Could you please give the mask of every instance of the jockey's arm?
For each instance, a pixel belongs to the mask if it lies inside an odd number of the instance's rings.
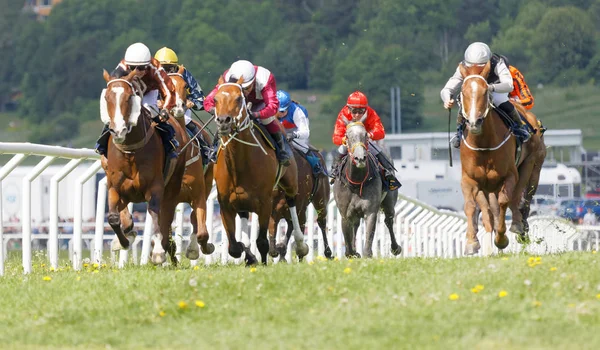
[[[503,60],[500,60],[497,64],[495,68],[495,72],[499,79],[499,83],[492,84],[491,83],[489,87],[490,91],[498,93],[509,93],[514,89],[512,76],[509,69]]]
[[[204,102],[203,105],[205,110],[210,113],[215,107],[214,97],[218,91],[218,89],[219,85],[217,84],[213,90],[204,98]]]
[[[380,118],[376,112],[376,111],[369,107],[368,110],[368,116],[366,121],[365,126],[368,132],[369,137],[374,141],[380,140],[385,137],[385,130]]]
[[[188,95],[189,93],[188,99],[193,101],[197,110],[204,110],[204,94],[201,87],[191,73],[186,69],[184,69],[183,77],[186,82],[188,86]]]
[[[125,65],[123,61],[121,61],[117,66],[111,73],[110,76],[114,78],[121,78],[127,75],[128,73],[128,69],[126,65]]]
[[[296,108],[293,117],[293,121],[297,128],[295,132],[296,138],[308,140],[310,135],[309,122],[307,117],[301,108]]]
[[[343,144],[345,136],[346,128],[346,124],[344,121],[345,118],[347,120],[343,113],[343,112],[346,107],[344,107],[339,113],[336,122],[334,132],[332,139],[332,142],[337,146],[339,146]]]
[[[255,116],[261,119],[267,118],[275,116],[278,110],[279,106],[279,100],[277,99],[276,92],[277,91],[275,79],[273,75],[274,74],[270,74],[266,85],[261,91],[265,107],[259,111],[257,111]]]
[[[463,80],[463,78],[458,67],[457,68],[454,74],[448,81],[443,88],[440,93],[441,98],[445,105],[447,103],[457,94],[461,87]]]

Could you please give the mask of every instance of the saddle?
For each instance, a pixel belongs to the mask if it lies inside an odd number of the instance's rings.
[[[535,134],[539,128],[542,136],[547,129],[542,124],[540,120],[537,121],[537,125],[538,129],[534,128],[533,126],[517,108],[521,121],[526,125],[526,127],[531,134]],[[501,119],[508,129],[512,130],[514,128],[518,127],[512,119],[503,111],[495,106],[494,105],[494,110],[497,112]],[[516,140],[515,164],[519,164],[520,159],[522,154],[522,143],[519,138],[515,138]]]

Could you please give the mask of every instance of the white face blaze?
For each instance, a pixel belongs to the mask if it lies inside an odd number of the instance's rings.
[[[123,140],[127,132],[127,127],[124,118],[123,114],[120,107],[121,99],[124,92],[124,87],[112,87],[111,91],[115,94],[115,108],[113,112],[113,122],[114,126],[113,129],[115,132],[115,137],[116,141]]]
[[[469,85],[470,85],[472,93],[470,97],[470,104],[471,108],[468,112],[467,118],[472,125],[475,125],[476,122],[478,117],[482,111],[479,111],[477,107],[477,96],[479,96],[479,85],[477,84],[475,79],[470,79]]]
[[[358,168],[362,168],[366,166],[367,153],[366,144],[366,139],[367,131],[362,123],[353,123],[347,128],[346,132],[347,142],[347,146],[354,159],[355,162]]]

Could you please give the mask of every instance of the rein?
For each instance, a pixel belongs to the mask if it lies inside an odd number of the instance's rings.
[[[345,172],[346,178],[350,184],[355,185],[360,185],[359,196],[362,197],[362,193],[363,189],[365,183],[369,177],[370,173],[369,159],[371,155],[368,153],[368,149],[366,145],[362,142],[358,142],[352,145],[349,151],[349,155],[353,164],[355,164],[353,155],[354,151],[357,147],[361,146],[366,150],[368,156],[366,165],[367,169],[366,173],[362,181],[358,182],[353,181],[350,177],[349,172],[349,166],[346,166],[346,170]]]
[[[222,136],[220,136],[221,144],[221,148],[225,149],[230,142],[234,140],[246,145],[255,147],[259,147],[263,152],[266,156],[268,153],[259,141],[254,131],[253,123],[249,116],[248,110],[251,108],[246,104],[246,99],[243,93],[243,89],[241,85],[234,83],[224,83],[219,86],[219,88],[222,86],[235,86],[240,89],[240,93],[242,97],[242,105],[237,116],[234,117],[235,123],[234,133],[230,135],[229,139],[225,140]],[[242,132],[247,129],[249,129],[250,133],[254,139],[255,143],[248,142],[237,137],[236,136]],[[218,118],[217,112],[215,108],[214,118]],[[244,111],[247,113],[244,116]]]

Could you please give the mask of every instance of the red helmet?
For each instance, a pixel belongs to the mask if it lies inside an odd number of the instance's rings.
[[[368,105],[368,100],[366,96],[366,95],[359,91],[356,91],[349,95],[349,96],[347,100],[347,105],[348,107],[357,108],[366,108]]]

